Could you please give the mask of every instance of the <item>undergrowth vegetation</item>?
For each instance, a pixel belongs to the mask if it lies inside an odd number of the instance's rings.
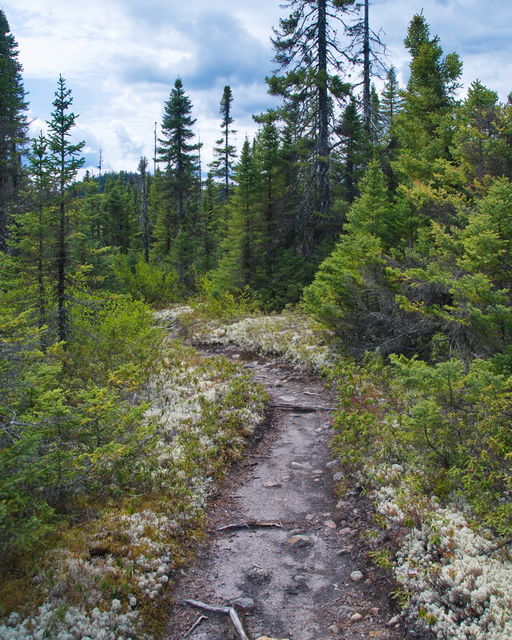
[[[130,293],[133,298],[143,301],[158,308],[179,301],[183,294],[183,287],[179,281],[176,271],[164,264],[146,262],[140,257],[129,257],[119,253],[113,261],[113,271],[122,289]]]
[[[58,343],[42,352],[39,331],[27,332],[23,314],[2,317],[2,351],[0,358],[1,413],[3,424],[0,453],[0,554],[3,569],[9,568],[11,559],[46,538],[54,525],[71,513],[83,512],[101,496],[111,495],[110,486],[119,491],[132,484],[133,461],[148,438],[150,426],[143,423],[144,406],[136,392],[145,379],[160,340],[159,333],[151,327],[149,310],[142,304],[122,298],[100,300],[96,299],[72,315],[77,337],[66,346]],[[12,329],[19,329],[18,337]]]
[[[494,362],[475,360],[467,369],[461,361],[453,359],[433,364],[394,355],[388,365],[372,355],[363,366],[344,359],[331,374],[339,391],[340,405],[335,421],[336,433],[333,444],[347,471],[361,483],[375,502],[379,528],[390,531],[395,557],[391,565],[403,589],[399,595],[412,620],[420,620],[440,638],[507,640],[512,630],[510,578],[512,570],[512,558],[508,545],[512,531],[510,449],[511,380]],[[383,557],[380,542],[374,552],[376,561],[389,563],[389,556]],[[382,540],[377,529],[375,539]]]
[[[341,395],[341,406],[337,421],[339,428],[336,440],[340,455],[347,466],[357,469],[369,464],[374,468],[380,465],[405,464],[410,478],[418,488],[441,497],[457,495],[468,501],[480,521],[505,537],[512,534],[512,475],[510,467],[511,433],[508,427],[511,409],[511,378],[499,372],[491,362],[475,360],[466,372],[460,360],[450,360],[431,365],[415,359],[393,356],[390,365],[384,366],[379,359],[368,361],[365,369],[345,360],[333,374]]]
[[[25,395],[5,397],[13,417],[11,445],[2,449],[2,566],[6,569],[0,587],[3,621],[0,625],[0,638],[7,640],[48,637],[60,640],[151,637],[166,620],[154,612],[166,610],[156,605],[174,571],[190,554],[191,544],[201,534],[202,516],[207,496],[230,462],[240,456],[247,438],[263,420],[265,395],[240,368],[221,358],[209,359],[175,341],[163,340],[162,332],[152,326],[152,316],[144,304],[116,298],[75,318],[78,343],[42,354],[35,343],[24,343],[31,366],[17,374],[26,376]],[[25,452],[38,451],[38,473],[33,476],[33,460]],[[4,358],[4,382],[8,389],[7,363]],[[82,378],[75,379],[78,362]]]

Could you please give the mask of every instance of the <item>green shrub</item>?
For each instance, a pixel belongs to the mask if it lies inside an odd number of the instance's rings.
[[[344,361],[333,375],[339,387],[340,407],[335,422],[337,429],[335,447],[342,460],[353,471],[363,469],[369,474],[378,473],[379,468],[395,464],[401,465],[412,484],[428,494],[434,493],[441,497],[459,495],[469,502],[479,519],[502,535],[512,534],[512,473],[510,463],[512,452],[512,432],[510,428],[510,417],[512,410],[512,378],[499,372],[493,361],[474,360],[468,369],[461,360],[452,359],[431,365],[416,359],[408,359],[402,356],[391,356],[392,366],[385,366],[377,359],[370,360],[364,367]]]
[[[43,353],[33,346],[38,337],[24,325],[23,318],[0,318],[0,486],[0,559],[33,546],[48,534],[59,519],[72,513],[79,518],[89,505],[132,487],[143,471],[144,459],[153,446],[153,427],[144,420],[145,405],[141,401],[139,388],[147,379],[151,362],[157,357],[161,336],[151,323],[151,313],[144,303],[120,297],[100,299],[90,298],[87,303],[73,308],[73,337],[65,347],[57,343]],[[2,327],[6,328],[11,337],[3,337]]]
[[[211,278],[204,276],[199,281],[200,303],[198,310],[203,314],[209,317],[229,321],[233,321],[257,313],[259,309],[259,302],[257,296],[247,287],[233,291],[219,289]]]
[[[113,269],[116,276],[125,290],[136,299],[161,308],[167,304],[179,301],[183,294],[177,273],[167,265],[152,263],[147,263],[140,257],[135,263],[131,262],[129,256],[118,254],[113,261]]]

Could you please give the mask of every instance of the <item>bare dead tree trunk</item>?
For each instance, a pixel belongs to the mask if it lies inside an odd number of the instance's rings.
[[[150,231],[150,224],[148,210],[148,199],[147,176],[147,170],[148,162],[145,157],[141,157],[139,165],[139,169],[141,176],[141,190],[140,213],[140,221],[142,233],[144,252],[144,259],[146,263],[149,263],[150,238],[151,229]]]
[[[369,12],[369,0],[365,0],[364,5],[363,41],[363,120],[365,129],[368,134],[370,134],[371,128],[371,89],[370,85],[371,81],[370,43]]]

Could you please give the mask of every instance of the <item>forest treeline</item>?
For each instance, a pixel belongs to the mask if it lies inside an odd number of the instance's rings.
[[[8,555],[37,542],[57,519],[80,512],[84,495],[101,494],[106,476],[120,487],[129,482],[134,450],[145,435],[138,392],[159,344],[147,306],[159,307],[199,295],[223,304],[238,299],[271,312],[297,303],[335,333],[343,350],[358,357],[369,351],[393,357],[410,399],[404,434],[392,434],[404,454],[417,463],[423,450],[436,476],[441,468],[447,479],[443,492],[464,484],[493,524],[505,532],[510,526],[510,397],[512,308],[510,284],[512,261],[512,105],[476,79],[460,98],[461,61],[455,53],[445,54],[423,15],[413,16],[404,43],[410,55],[410,77],[402,88],[393,67],[386,68],[382,42],[370,27],[368,5],[344,0],[289,0],[290,13],[274,31],[276,73],[267,79],[270,93],[280,98],[279,106],[255,116],[259,132],[236,149],[232,87],[226,86],[220,98],[219,136],[211,165],[201,167],[201,145],[194,136],[194,109],[181,78],[176,79],[165,104],[153,171],[147,157],[125,172],[78,178],[84,143],[73,143],[73,94],[60,76],[46,133],[28,140],[27,106],[16,42],[0,10],[0,447],[0,547]],[[356,419],[347,439],[372,452],[377,432],[370,436]],[[385,452],[391,462],[399,455],[390,447]]]

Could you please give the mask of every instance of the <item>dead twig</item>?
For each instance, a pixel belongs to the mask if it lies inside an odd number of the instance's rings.
[[[491,549],[483,552],[481,555],[484,555],[489,556],[492,554],[508,545],[512,544],[512,538],[509,538]]]
[[[191,627],[185,634],[183,637],[183,639],[187,638],[201,623],[202,621],[207,620],[208,620],[208,616],[201,615]]]
[[[219,607],[191,599],[184,599],[183,603],[193,607],[198,608],[214,613],[228,615],[237,632],[242,640],[250,640],[244,630],[241,622],[235,608],[231,606],[225,607]]]
[[[240,619],[234,607],[229,607],[229,615],[231,620],[241,639],[242,640],[249,640],[249,638],[246,634],[244,630]]]
[[[235,523],[222,526],[217,528],[216,531],[220,532],[225,531],[245,529],[258,528],[283,528],[282,524],[278,522],[270,522],[250,521],[240,523]]]
[[[220,607],[211,605],[198,601],[191,599],[183,599],[183,603],[193,607],[198,608],[214,613],[228,615],[230,607]]]
[[[327,603],[326,603],[320,607],[322,608],[320,609],[324,609],[339,601],[343,599],[344,598],[340,597],[336,599]]]

